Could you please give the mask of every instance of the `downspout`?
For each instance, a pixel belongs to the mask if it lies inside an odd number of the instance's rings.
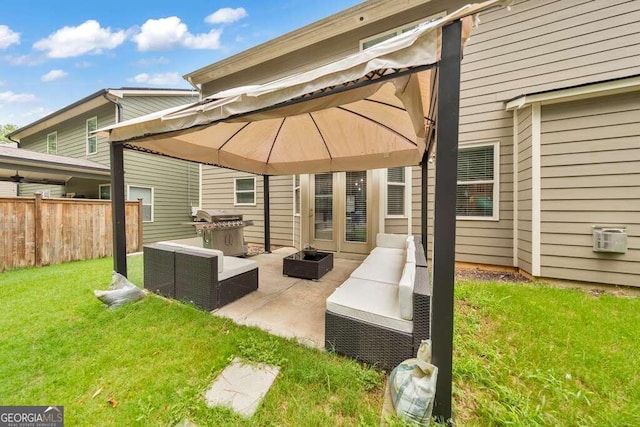
[[[202,95],[201,88],[194,84],[191,78],[192,77],[186,77],[185,80],[191,85],[194,90],[198,92],[199,96],[199,100],[202,100]]]

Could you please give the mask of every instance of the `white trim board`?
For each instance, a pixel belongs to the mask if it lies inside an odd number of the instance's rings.
[[[604,82],[569,88],[555,90],[542,93],[526,95],[521,96],[506,102],[506,110],[518,109],[531,104],[547,105],[604,96],[640,90],[640,76]]]

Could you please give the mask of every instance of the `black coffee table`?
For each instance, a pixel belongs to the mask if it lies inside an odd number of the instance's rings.
[[[318,279],[320,278],[333,268],[333,253],[329,252],[318,252],[313,256],[307,256],[301,251],[288,256],[283,259],[283,274],[292,277],[307,279]]]

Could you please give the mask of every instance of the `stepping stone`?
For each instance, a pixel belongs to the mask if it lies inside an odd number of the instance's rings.
[[[235,358],[218,376],[204,396],[209,407],[220,406],[227,407],[245,417],[251,417],[255,412],[273,383],[279,372],[279,367],[263,364],[246,364],[240,358]]]

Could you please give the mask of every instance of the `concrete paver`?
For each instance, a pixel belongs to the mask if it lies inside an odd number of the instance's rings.
[[[246,364],[240,358],[235,358],[218,376],[206,393],[205,398],[208,407],[221,406],[228,407],[244,417],[251,417],[256,411],[275,380],[279,372],[279,367],[265,364]]]

